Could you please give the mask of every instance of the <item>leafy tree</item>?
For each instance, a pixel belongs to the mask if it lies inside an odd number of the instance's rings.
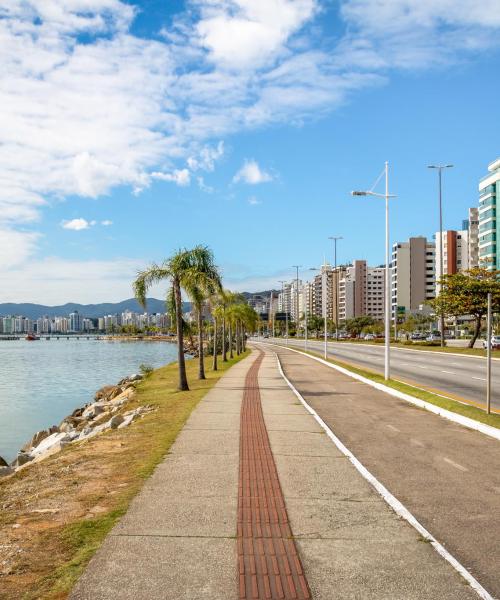
[[[308,316],[307,324],[309,332],[310,331],[314,331],[317,337],[319,331],[323,329],[324,327],[324,318],[317,315],[313,314]]]
[[[469,344],[469,349],[473,347],[480,333],[482,320],[487,312],[487,296],[491,291],[492,297],[492,308],[494,312],[500,310],[500,283],[498,279],[500,271],[494,270],[490,271],[482,267],[478,267],[470,270],[444,276],[440,278],[441,291],[438,297],[431,301],[431,305],[433,306],[438,316],[472,316],[475,320],[475,326],[473,336]]]
[[[375,325],[375,320],[370,316],[359,316],[347,320],[345,326],[346,330],[349,334],[359,336],[365,328]]]

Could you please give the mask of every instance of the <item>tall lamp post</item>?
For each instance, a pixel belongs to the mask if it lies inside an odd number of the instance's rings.
[[[391,290],[390,263],[389,259],[390,255],[389,230],[389,199],[397,196],[389,194],[389,164],[386,160],[384,169],[385,177],[385,194],[377,193],[372,190],[364,191],[351,191],[352,196],[375,196],[385,199],[385,243],[386,263],[385,280],[386,278],[385,305],[385,362],[384,377],[387,381],[390,377],[390,338],[391,316]],[[380,176],[376,183],[378,183]]]
[[[444,275],[444,268],[443,245],[443,225],[442,202],[442,170],[450,168],[454,166],[450,164],[446,165],[428,165],[429,169],[438,169],[439,205],[439,215],[440,237],[439,244],[440,242],[440,271],[441,279]],[[440,319],[441,347],[445,347],[445,320],[444,315],[442,312]]]
[[[299,273],[299,269],[303,265],[294,265],[291,267],[296,269],[296,303],[295,311],[296,313],[296,336],[298,336],[299,326]]]
[[[288,347],[288,313],[286,303],[285,301],[285,320],[286,324],[285,331],[286,344]],[[283,305],[284,293],[284,284],[288,282],[283,280],[279,280],[282,285],[282,303]]]
[[[334,244],[334,265],[335,287],[335,338],[338,343],[338,306],[339,284],[339,279],[337,271],[337,241],[344,238],[341,236],[331,236],[327,239],[333,240]]]

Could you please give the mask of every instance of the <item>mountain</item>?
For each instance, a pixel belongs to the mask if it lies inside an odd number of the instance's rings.
[[[58,306],[47,306],[38,304],[26,303],[0,303],[0,316],[13,315],[22,315],[31,319],[36,319],[43,316],[68,316],[71,312],[78,311],[83,317],[92,318],[96,318],[104,315],[121,313],[127,310],[140,313],[144,312],[144,309],[139,305],[135,299],[131,298],[117,303],[111,303],[89,304],[85,305],[76,303],[69,303]],[[165,312],[165,301],[152,298],[147,298],[146,310],[150,313],[161,313]],[[189,311],[191,306],[189,302],[183,302],[183,308],[184,312]]]

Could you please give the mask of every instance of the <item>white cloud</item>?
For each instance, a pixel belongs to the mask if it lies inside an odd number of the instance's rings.
[[[234,183],[242,182],[253,185],[272,181],[274,177],[271,174],[260,168],[258,164],[255,160],[251,159],[252,160],[245,160],[243,165],[233,178]]]
[[[286,42],[295,33],[313,16],[318,7],[316,0],[231,0],[218,3],[208,1],[196,2],[201,8],[202,17],[196,27],[200,40],[200,44],[209,50],[210,60],[224,68],[254,70],[272,61],[279,55],[286,52]]]
[[[252,196],[248,198],[248,203],[251,205],[258,205],[262,203],[257,197],[253,196]]]
[[[435,68],[500,44],[500,2],[492,0],[342,0],[339,13],[342,22],[324,25],[325,31],[314,20],[325,2],[321,0],[191,0],[160,38],[135,37],[130,29],[137,9],[121,0],[3,0],[0,4],[0,107],[0,228],[14,239],[26,261],[36,249],[37,233],[21,230],[28,223],[36,223],[44,206],[58,199],[75,195],[92,198],[107,194],[117,185],[129,186],[137,194],[159,178],[186,187],[194,176],[203,190],[202,172],[211,172],[224,154],[223,137],[274,123],[289,123],[317,117],[342,105],[353,92],[387,81],[392,69]],[[251,160],[238,180],[256,184],[274,178]],[[3,250],[5,261],[13,262],[12,252]]]
[[[189,185],[191,180],[191,175],[188,169],[185,168],[180,170],[178,168],[171,173],[155,172],[151,173],[151,177],[154,179],[172,182],[182,187]]]
[[[108,219],[104,220],[102,220],[100,224],[103,226],[109,226],[113,225],[113,221]]]
[[[61,222],[61,226],[65,229],[77,231],[88,229],[95,224],[95,221],[90,221],[90,222],[83,218],[76,218],[71,220]]]

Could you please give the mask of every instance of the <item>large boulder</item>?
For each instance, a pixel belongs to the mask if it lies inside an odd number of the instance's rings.
[[[32,450],[32,455],[36,456],[45,452],[57,444],[63,443],[68,443],[74,439],[79,435],[76,431],[72,434],[62,432],[57,432],[44,439],[43,441]]]
[[[95,401],[104,400],[109,400],[111,395],[116,389],[117,387],[120,391],[117,393],[121,393],[121,388],[118,386],[108,385],[101,388],[96,392],[95,397],[94,396]]]
[[[86,407],[82,414],[82,419],[92,420],[100,414],[104,412],[106,406],[104,402],[96,402]]]
[[[8,463],[3,459],[4,458],[0,456],[0,467],[8,467]]]
[[[1,466],[0,469],[0,478],[11,474],[14,473],[14,468],[13,468],[9,466]]]
[[[12,467],[15,468],[19,467],[34,459],[32,455],[25,452],[19,452],[16,458],[11,464]]]
[[[118,414],[112,417],[109,421],[107,425],[112,429],[116,429],[117,428],[124,422],[124,418],[122,415]]]

